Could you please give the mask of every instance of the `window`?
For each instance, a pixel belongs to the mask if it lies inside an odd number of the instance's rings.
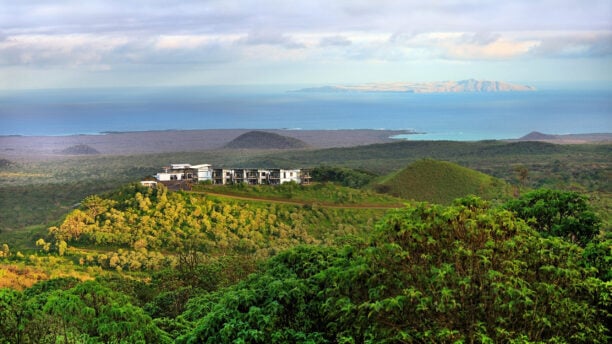
[[[283,178],[286,179],[287,177],[286,176],[286,172],[283,172]]]
[[[290,172],[290,177],[293,177],[293,172]]]

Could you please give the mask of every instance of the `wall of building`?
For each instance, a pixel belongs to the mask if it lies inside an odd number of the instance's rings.
[[[198,165],[180,164],[172,164],[170,168],[165,168],[164,172],[157,173],[155,177],[159,181],[187,180],[204,181],[210,181],[214,184],[246,183],[259,185],[264,184],[280,184],[288,182],[295,182],[297,183],[308,182],[308,179],[302,181],[302,170],[298,169],[213,169],[211,165],[205,164]]]

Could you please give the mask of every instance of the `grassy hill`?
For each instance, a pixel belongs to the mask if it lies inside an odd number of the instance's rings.
[[[403,169],[380,179],[374,186],[377,191],[387,193],[397,197],[444,204],[448,204],[457,198],[471,194],[490,199],[508,194],[508,188],[506,183],[498,179],[471,169],[460,166],[454,163],[429,159],[423,159],[415,162]]]

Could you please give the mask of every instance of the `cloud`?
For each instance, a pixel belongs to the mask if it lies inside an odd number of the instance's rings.
[[[230,45],[234,41],[228,37],[192,36],[171,36],[151,37],[108,35],[78,34],[80,35],[29,35],[11,36],[0,43],[0,65],[26,65],[34,67],[57,66],[66,66],[70,67],[87,66],[91,69],[100,70],[108,70],[114,65],[143,63],[148,64],[222,63],[236,59],[236,53],[231,51]]]
[[[483,32],[477,32],[475,33],[464,34],[462,37],[462,41],[468,44],[481,45],[488,45],[493,43],[497,41],[501,38],[501,35],[497,33]]]
[[[319,45],[323,47],[334,46],[348,46],[352,44],[351,40],[343,36],[337,35],[333,36],[327,36],[320,39],[319,44]]]
[[[414,65],[463,64],[483,65],[489,62],[512,61],[527,63],[549,59],[586,59],[599,64],[609,63],[612,50],[612,2],[608,0],[527,0],[505,1],[475,0],[404,1],[388,0],[313,0],[298,2],[274,0],[184,0],[176,3],[163,0],[69,0],[55,1],[33,0],[0,0],[0,68],[35,69],[114,71],[144,68],[172,70],[215,70],[221,80],[223,69],[229,77],[252,70],[255,76],[264,67],[270,70],[304,70],[304,66],[343,66],[353,63],[364,75],[383,66],[409,63]]]
[[[249,34],[245,37],[238,40],[237,39],[237,43],[249,45],[265,45],[280,46],[291,49],[301,48],[305,48],[305,45],[301,43],[286,35],[272,32],[254,32]]]
[[[476,0],[448,0],[432,1],[410,0],[403,1],[387,0],[314,0],[299,2],[271,0],[250,1],[246,0],[185,0],[178,2],[170,2],[163,0],[74,0],[52,1],[30,0],[0,0],[0,29],[10,34],[56,34],[137,32],[141,34],[223,34],[251,32],[257,30],[280,32],[289,35],[299,32],[330,32],[353,31],[382,32],[411,31],[465,31],[469,32],[543,30],[609,30],[612,2],[605,0],[578,1],[574,0],[526,0],[504,1]]]
[[[558,57],[562,58],[583,57],[595,58],[612,56],[612,32],[592,32],[590,33],[579,33],[559,34],[547,35],[540,39],[540,43],[532,48],[529,52],[536,57]]]

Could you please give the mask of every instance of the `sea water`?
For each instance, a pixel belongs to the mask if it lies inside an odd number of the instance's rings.
[[[295,92],[295,88],[283,87],[210,87],[143,88],[7,91],[0,92],[0,135],[23,135],[32,136],[94,134],[116,131],[126,131],[210,129],[366,129],[393,129],[414,131],[421,134],[399,136],[413,140],[472,140],[516,138],[533,131],[555,134],[612,132],[612,90],[540,90],[533,92],[416,94],[408,93],[323,93]]]

